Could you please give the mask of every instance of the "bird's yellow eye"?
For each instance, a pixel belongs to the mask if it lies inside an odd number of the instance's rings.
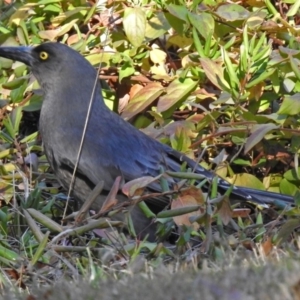
[[[43,51],[42,50],[39,54],[40,59],[43,60],[47,60],[49,56],[47,52]]]

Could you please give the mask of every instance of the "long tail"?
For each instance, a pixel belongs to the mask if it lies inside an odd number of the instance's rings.
[[[278,206],[282,206],[291,205],[295,204],[295,201],[293,197],[288,195],[272,192],[254,189],[245,187],[237,186],[233,186],[232,193],[234,195],[247,201],[251,201],[260,204],[272,204]],[[220,179],[219,183],[219,187],[225,190],[229,189],[231,186],[229,183],[224,180]]]
[[[244,187],[232,185],[228,182],[222,178],[218,177],[218,186],[221,190],[226,191],[231,188],[232,188],[231,194],[236,196],[240,200],[251,201],[263,205],[269,205],[271,204],[277,206],[284,207],[287,205],[295,205],[295,201],[293,196],[283,194]],[[178,166],[181,165],[182,161],[186,162],[194,171],[197,174],[201,176],[201,178],[205,178],[211,181],[217,176],[214,172],[209,171],[197,163],[193,160],[187,157],[181,153],[170,148],[166,146],[165,151],[168,153],[169,157],[167,157],[167,164],[172,171],[178,171]]]

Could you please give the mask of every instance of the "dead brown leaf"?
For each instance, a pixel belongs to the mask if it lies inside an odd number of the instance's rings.
[[[150,184],[158,180],[162,175],[159,175],[155,177],[150,176],[146,176],[132,180],[124,184],[122,188],[122,192],[129,197],[137,196],[142,195],[143,192],[146,187]]]
[[[204,199],[202,191],[194,186],[191,186],[190,188],[186,190],[181,192],[176,200],[173,200],[171,204],[171,209],[175,209],[189,206],[202,205],[204,204]],[[202,212],[200,208],[199,210],[194,212],[174,217],[173,218],[174,221],[176,225],[180,226],[181,225],[188,225],[188,226],[192,225],[196,231],[199,227],[199,223],[194,223],[192,224],[189,220],[191,216],[196,216],[201,214]]]
[[[117,199],[116,197],[120,188],[122,178],[123,177],[119,176],[115,179],[115,181],[112,187],[103,204],[101,208],[100,213],[101,213],[110,209],[118,203]]]
[[[219,203],[218,208],[218,212],[224,225],[227,225],[232,218],[232,211],[228,197],[224,197],[224,199]]]

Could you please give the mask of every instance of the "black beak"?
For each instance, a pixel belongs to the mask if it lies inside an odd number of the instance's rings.
[[[0,56],[11,60],[23,62],[25,64],[31,67],[33,66],[34,61],[34,57],[32,54],[32,48],[30,47],[0,47]]]

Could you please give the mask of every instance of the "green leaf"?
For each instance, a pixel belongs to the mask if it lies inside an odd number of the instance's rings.
[[[283,81],[283,83],[282,83],[284,88],[287,93],[291,93],[293,90],[295,86],[295,82],[289,78],[285,78]]]
[[[244,166],[250,166],[252,165],[251,162],[250,162],[247,160],[242,159],[238,158],[237,160],[236,158],[233,162],[234,164]]]
[[[167,12],[164,14],[168,22],[171,26],[178,34],[183,35],[185,30],[186,24],[187,23],[181,22],[183,21],[173,15]]]
[[[200,57],[203,58],[205,57],[204,50],[200,39],[198,35],[197,31],[194,26],[192,30],[194,44],[197,51]]]
[[[102,67],[107,67],[112,65],[111,60],[118,54],[101,52],[102,53],[96,53],[90,54],[84,57],[94,66],[98,66],[101,62]],[[121,55],[120,58],[121,60]]]
[[[279,245],[286,241],[286,240],[290,238],[291,233],[297,228],[299,227],[300,223],[300,219],[298,218],[294,219],[291,219],[287,220],[278,233],[276,240],[276,244]]]
[[[42,103],[42,96],[34,94],[26,104],[27,105],[23,106],[23,111],[30,112],[37,111],[41,109]]]
[[[50,5],[46,5],[43,9],[43,11],[48,12],[55,13],[59,13],[61,12],[61,8],[58,4],[54,5],[56,4],[48,4]]]
[[[300,169],[299,167],[296,171],[293,167],[293,169],[289,170],[284,173],[284,178],[289,181],[296,182],[300,182],[300,178],[299,177],[297,174],[297,173],[300,174]]]
[[[56,222],[39,211],[33,208],[28,208],[27,211],[32,218],[43,225],[52,232],[62,232],[63,230],[63,228]]]
[[[8,249],[1,246],[0,247],[0,257],[6,258],[7,260],[12,261],[21,260],[21,258],[17,253],[13,251]]]
[[[239,5],[235,4],[227,4],[219,6],[216,12],[221,18],[231,22],[234,21],[240,20],[244,20],[248,18],[250,14],[250,12],[248,11],[243,7]]]
[[[46,5],[54,3],[58,3],[62,1],[60,0],[40,0],[42,1],[38,1],[38,5]]]
[[[145,37],[146,27],[146,16],[144,11],[139,7],[134,7],[136,8],[126,8],[124,14],[123,22],[124,30],[128,39],[131,43],[133,46],[138,47],[143,43]]]
[[[299,191],[298,185],[295,184],[289,181],[285,178],[283,178],[280,182],[280,192],[287,195],[293,195],[298,191]]]
[[[2,84],[2,87],[6,89],[14,89],[18,88],[24,84],[26,80],[25,78],[16,78],[13,80]]]
[[[10,94],[11,100],[13,103],[17,103],[23,100],[23,96],[25,91],[28,85],[26,80],[25,82],[24,80],[23,84],[16,88],[12,90]]]
[[[168,31],[171,27],[167,20],[165,16],[162,12],[160,12],[158,13],[148,21],[146,25],[145,36],[147,40],[153,40],[159,37],[160,37]]]
[[[293,5],[291,5],[287,13],[286,14],[287,17],[291,17],[297,14],[299,10],[300,6],[300,1],[295,1]]]
[[[278,114],[296,115],[296,114],[300,113],[300,93],[297,93],[293,95],[287,95],[285,96],[283,101],[278,112]]]
[[[291,56],[289,57],[290,61],[290,64],[293,71],[297,79],[300,80],[300,75],[299,64],[299,60],[296,59]],[[300,4],[300,1],[299,2]]]
[[[39,244],[37,249],[33,257],[32,256],[31,265],[34,266],[36,264],[44,252],[46,252],[46,247],[48,242],[48,238],[49,238],[50,233],[48,230],[41,241],[39,241]]]
[[[151,210],[148,206],[144,201],[142,201],[138,203],[139,208],[141,209],[144,215],[148,218],[155,218],[156,216]]]
[[[231,88],[236,90],[238,89],[240,85],[236,70],[233,65],[226,50],[222,47],[221,49],[222,53],[227,72],[228,72],[230,84]]]
[[[119,82],[121,82],[123,78],[128,77],[134,73],[135,71],[135,70],[131,63],[127,61],[127,62],[124,63],[121,68],[119,72]]]
[[[22,116],[22,107],[20,106],[16,108],[11,112],[10,116],[3,120],[3,123],[8,133],[12,139],[15,139],[19,131],[19,127]]]
[[[260,75],[253,80],[246,84],[246,88],[248,89],[267,79],[271,78],[270,77],[276,70],[277,69],[273,68],[269,70],[261,73]]]
[[[189,13],[188,16],[188,18],[192,25],[194,26],[204,39],[209,39],[207,38],[211,37],[214,32],[215,23],[214,19],[211,14],[205,13],[193,14],[195,13]]]
[[[241,173],[243,174],[238,174],[230,178],[227,177],[226,179],[232,184],[236,185],[237,186],[243,186],[248,188],[252,188],[261,190],[265,190],[265,188],[262,182],[255,176],[251,174],[245,173]]]
[[[179,5],[171,4],[166,6],[167,9],[171,14],[179,19],[184,21],[187,22],[188,20],[187,15],[188,17],[189,12],[185,6],[181,5]]]

